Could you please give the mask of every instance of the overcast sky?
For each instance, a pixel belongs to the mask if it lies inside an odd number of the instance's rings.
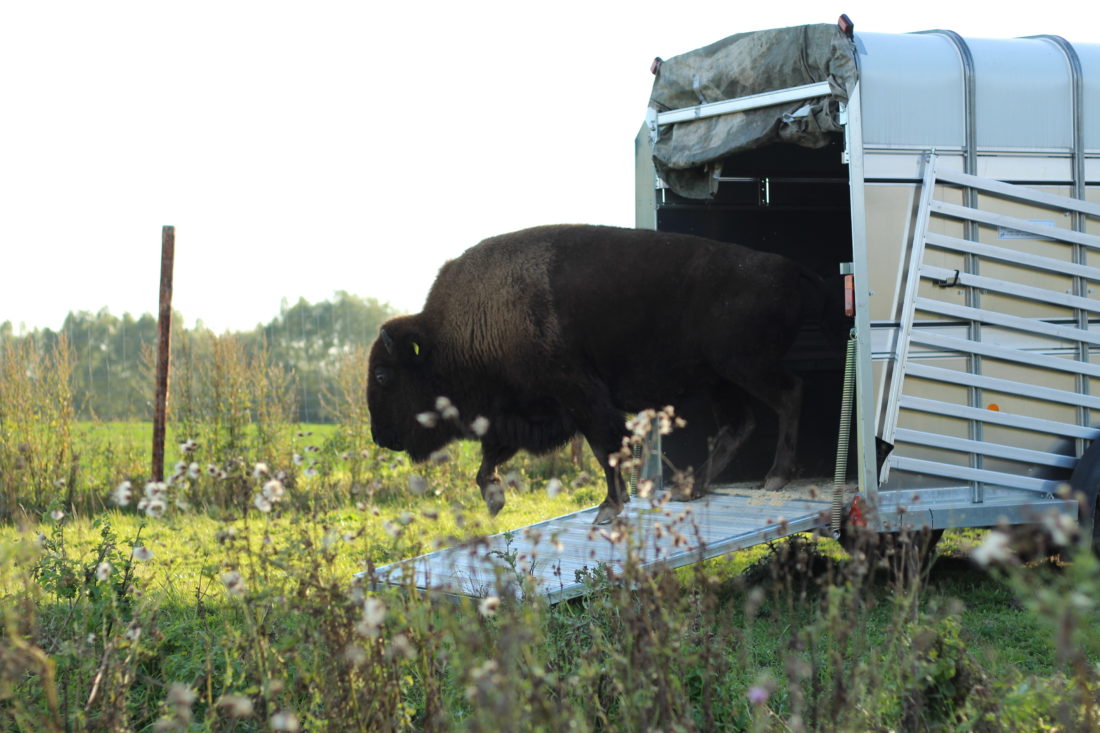
[[[647,108],[653,56],[669,57],[746,30],[833,21],[845,11],[861,31],[902,32],[946,27],[967,36],[1000,37],[1053,33],[1079,42],[1100,42],[1100,3],[1052,1],[1036,4],[933,2],[700,2],[401,2],[65,2],[0,0],[0,322],[57,328],[68,311],[157,312],[161,225],[176,226],[175,306],[191,325],[199,318],[215,330],[248,329],[277,315],[281,299],[320,301],[343,289],[417,312],[440,265],[484,237],[537,224],[567,222],[633,225],[633,140]]]

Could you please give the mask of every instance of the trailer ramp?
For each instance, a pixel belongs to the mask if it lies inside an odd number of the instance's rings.
[[[477,598],[517,591],[521,576],[528,576],[535,588],[554,603],[584,594],[587,576],[597,576],[603,569],[620,572],[628,558],[635,558],[642,568],[679,567],[786,536],[828,526],[829,503],[812,486],[806,485],[778,492],[723,486],[699,500],[687,502],[633,498],[625,512],[611,525],[593,526],[597,506],[377,568],[376,575],[384,583]]]

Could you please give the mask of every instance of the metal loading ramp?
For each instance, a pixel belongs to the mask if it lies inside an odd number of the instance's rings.
[[[637,559],[643,569],[660,566],[675,568],[790,535],[828,526],[830,503],[811,485],[775,492],[733,487],[719,487],[702,499],[688,502],[634,498],[616,521],[609,525],[593,526],[597,507],[586,509],[377,568],[376,576],[384,583],[477,598],[498,594],[516,586],[520,574],[529,575],[535,586],[554,603],[584,594],[585,576],[602,568],[620,572],[629,556]]]

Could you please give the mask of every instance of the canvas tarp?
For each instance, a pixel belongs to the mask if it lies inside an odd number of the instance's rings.
[[[831,96],[681,122],[662,127],[653,155],[658,174],[676,193],[693,198],[709,198],[717,191],[716,177],[722,159],[732,154],[782,141],[812,148],[826,146],[832,135],[842,129],[838,121],[839,103],[846,102],[858,76],[852,42],[834,24],[818,24],[739,34],[662,62],[657,72],[649,105],[658,112],[689,107],[825,81],[830,82]]]

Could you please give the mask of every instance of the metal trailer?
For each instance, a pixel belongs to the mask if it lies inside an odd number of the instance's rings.
[[[765,427],[710,497],[693,503],[632,501],[626,517],[644,564],[679,565],[830,523],[830,504],[860,505],[863,518],[876,531],[1028,524],[1059,514],[1093,527],[1100,481],[1098,364],[1092,362],[1100,346],[1100,45],[1071,44],[1052,35],[1008,40],[966,39],[944,30],[910,34],[854,33],[843,16],[839,30],[857,70],[844,83],[828,77],[714,101],[705,95],[715,85],[699,78],[697,58],[685,54],[687,78],[700,103],[676,109],[651,108],[636,142],[637,226],[709,236],[786,254],[819,271],[850,273],[854,308],[851,369],[808,337],[795,347],[789,362],[806,384],[800,437],[801,489],[768,498],[746,487],[764,474],[774,440]],[[556,600],[584,592],[583,571],[621,564],[627,553],[612,529],[590,528],[591,509],[459,548],[451,548],[381,569],[383,577],[470,595],[483,595],[499,585],[502,572],[520,571]],[[715,120],[736,132],[761,115],[781,126],[809,114],[813,105],[830,112],[836,127],[805,148],[770,137],[722,155],[704,166],[709,197],[679,194],[654,164],[660,144],[720,137],[713,126],[696,135],[687,127]],[[705,445],[706,405],[687,405],[689,431],[664,437],[654,432],[641,478],[661,486],[670,464],[692,463]],[[851,427],[845,431],[842,392],[846,378],[851,386]],[[766,41],[743,34],[755,47]]]

